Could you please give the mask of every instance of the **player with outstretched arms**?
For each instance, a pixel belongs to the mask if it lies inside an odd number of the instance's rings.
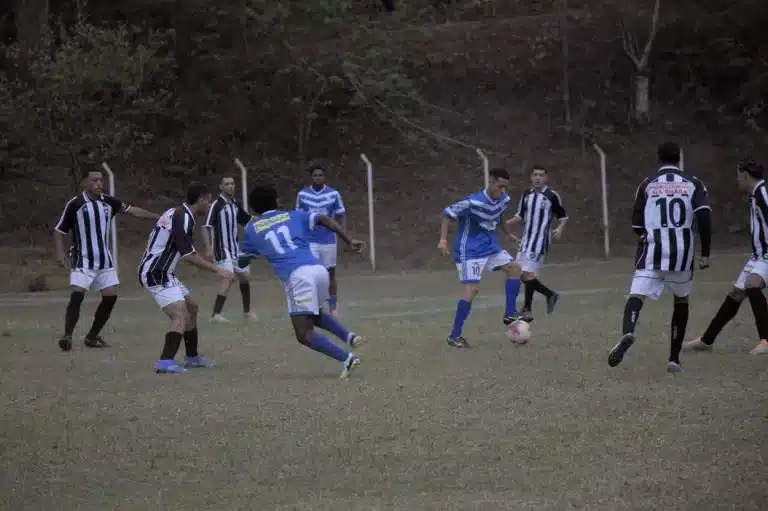
[[[470,313],[473,301],[477,294],[482,275],[487,270],[503,270],[506,276],[505,289],[506,302],[503,323],[507,325],[524,318],[517,312],[516,303],[520,288],[521,267],[506,250],[501,247],[496,230],[500,224],[506,235],[511,236],[505,223],[500,220],[510,201],[506,191],[509,181],[509,174],[505,169],[495,168],[489,171],[489,185],[486,189],[471,195],[443,210],[438,248],[446,256],[451,253],[447,239],[450,221],[457,221],[457,231],[453,248],[453,257],[463,289],[461,297],[458,301],[452,330],[447,339],[448,345],[459,348],[467,348],[471,346],[463,335],[463,325]]]
[[[510,228],[519,223],[523,223],[523,231],[516,259],[521,266],[523,272],[521,278],[525,287],[524,298],[524,306],[521,313],[530,317],[534,293],[541,293],[546,299],[548,315],[553,313],[560,295],[545,285],[538,279],[537,274],[549,251],[552,237],[557,240],[561,239],[568,219],[561,197],[557,192],[548,186],[548,170],[541,165],[534,165],[531,174],[531,188],[526,189],[521,196],[515,216],[506,222]],[[557,224],[552,230],[552,221],[557,218]]]
[[[298,210],[288,211],[278,210],[277,192],[274,188],[261,186],[253,189],[249,197],[249,207],[258,216],[246,226],[241,247],[240,266],[246,266],[253,257],[262,256],[269,262],[278,278],[283,282],[288,304],[288,311],[298,342],[342,363],[341,379],[348,378],[352,369],[360,363],[360,359],[352,353],[336,345],[314,327],[331,332],[351,348],[357,348],[363,341],[363,337],[347,330],[337,319],[323,311],[323,304],[328,300],[329,286],[329,274],[327,269],[311,251],[309,239],[309,233],[320,225],[337,234],[354,252],[360,252],[365,244],[349,237],[337,222],[327,216]]]
[[[665,289],[669,289],[674,297],[671,325],[670,354],[667,366],[667,372],[676,373],[683,371],[679,358],[689,317],[689,296],[692,290],[692,285],[695,243],[694,239],[693,220],[697,220],[701,247],[700,269],[708,268],[711,242],[711,211],[707,190],[702,181],[680,169],[680,148],[676,143],[666,142],[658,148],[659,170],[642,182],[636,191],[632,219],[632,228],[639,238],[630,295],[625,305],[621,338],[608,355],[608,362],[611,367],[618,366],[635,340],[635,329],[645,298],[659,299]]]
[[[198,331],[197,324],[199,305],[191,297],[188,290],[175,275],[175,267],[182,260],[197,267],[214,273],[221,279],[233,279],[233,271],[209,263],[197,253],[193,241],[195,225],[195,217],[205,214],[211,204],[211,193],[204,184],[191,184],[186,191],[186,201],[180,206],[167,210],[160,218],[150,234],[146,249],[139,265],[138,274],[141,286],[150,293],[157,304],[169,318],[170,324],[165,336],[164,346],[160,358],[155,365],[155,373],[183,373],[188,368],[205,368],[214,366],[213,362],[198,352]],[[175,362],[175,358],[183,339],[186,352],[183,367]]]
[[[752,255],[745,265],[736,282],[702,336],[684,344],[683,348],[687,351],[711,351],[715,339],[728,322],[734,318],[745,298],[749,300],[753,313],[760,341],[750,353],[754,355],[768,354],[768,304],[763,292],[768,280],[768,189],[764,180],[764,166],[750,158],[745,158],[737,166],[737,179],[739,187],[749,194],[750,230],[751,235]]]
[[[297,196],[296,209],[312,213],[324,215],[334,219],[341,225],[342,229],[346,231],[346,210],[339,192],[325,183],[325,169],[315,164],[308,170],[313,183],[300,191]],[[323,226],[318,226],[309,233],[310,247],[313,253],[328,270],[330,278],[328,306],[329,312],[333,315],[337,314],[338,288],[336,276],[337,252],[337,243],[336,234]]]
[[[72,350],[72,336],[80,316],[81,306],[87,290],[100,292],[102,299],[96,310],[92,325],[84,340],[85,347],[102,348],[109,346],[100,334],[110,317],[118,298],[119,280],[109,241],[109,235],[113,218],[122,213],[144,219],[157,220],[158,214],[127,204],[116,198],[103,193],[103,177],[100,171],[86,170],[82,175],[83,192],[68,201],[54,229],[56,257],[60,264],[71,269],[70,278],[71,293],[65,316],[64,332],[57,342],[62,351]],[[71,232],[72,245],[68,255],[65,249],[65,241]]]

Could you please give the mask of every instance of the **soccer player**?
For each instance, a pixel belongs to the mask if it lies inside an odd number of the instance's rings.
[[[478,286],[485,270],[503,270],[506,275],[505,289],[506,301],[503,323],[507,325],[519,319],[525,319],[516,311],[516,301],[520,288],[521,267],[506,250],[501,247],[496,230],[500,223],[505,233],[510,235],[505,224],[501,218],[510,201],[506,191],[509,181],[509,174],[505,169],[495,168],[489,171],[489,185],[486,189],[471,195],[445,209],[442,218],[438,248],[444,256],[450,254],[447,239],[450,220],[457,220],[458,227],[453,249],[453,257],[463,289],[462,295],[458,302],[452,330],[447,339],[448,345],[459,348],[469,348],[470,344],[462,334],[464,322],[470,314],[472,303],[478,292]]]
[[[246,319],[257,319],[250,309],[251,296],[249,280],[249,267],[241,268],[237,265],[237,260],[239,249],[238,225],[245,225],[249,222],[251,217],[233,197],[235,190],[235,181],[233,177],[226,176],[221,178],[219,185],[220,195],[214,200],[209,209],[203,229],[203,239],[207,257],[215,262],[216,266],[223,268],[234,273],[238,282],[242,300],[243,311]],[[221,314],[233,280],[222,280],[219,283],[211,318],[211,322],[224,323],[229,321]]]
[[[82,193],[68,201],[54,230],[55,254],[61,266],[71,268],[70,279],[71,293],[65,316],[64,333],[57,343],[62,351],[72,350],[72,336],[80,315],[81,306],[87,290],[100,292],[102,299],[96,310],[92,325],[84,340],[85,347],[96,348],[108,347],[107,343],[99,334],[109,319],[118,297],[119,280],[109,245],[109,234],[112,219],[121,212],[139,218],[156,220],[159,216],[141,208],[129,205],[116,198],[103,193],[103,177],[100,171],[85,170],[82,175]],[[65,250],[65,239],[72,232],[72,244],[68,256]]]
[[[543,284],[536,276],[550,248],[551,238],[561,239],[568,219],[560,195],[548,186],[548,170],[540,165],[534,165],[531,174],[532,187],[524,191],[518,205],[517,211],[514,217],[506,222],[510,228],[523,221],[523,233],[518,252],[515,259],[521,265],[522,271],[521,279],[525,286],[523,314],[527,316],[531,315],[534,293],[539,292],[546,298],[547,313],[551,314],[554,310],[560,295]],[[555,228],[551,229],[553,218],[559,220]]]
[[[682,171],[679,167],[680,147],[672,142],[665,142],[658,148],[658,158],[661,165],[657,173],[645,179],[636,190],[632,221],[632,229],[640,237],[635,262],[635,269],[629,297],[624,308],[622,337],[609,354],[608,362],[611,367],[618,366],[635,340],[635,328],[646,297],[656,301],[667,287],[675,295],[671,323],[670,353],[667,369],[669,373],[677,373],[683,370],[679,359],[689,315],[689,297],[692,287],[694,247],[693,219],[697,219],[701,246],[700,269],[708,268],[711,239],[710,208],[707,189],[699,179]]]
[[[763,293],[768,277],[768,193],[764,179],[764,166],[750,158],[746,158],[737,164],[737,179],[739,187],[749,193],[750,227],[751,234],[752,254],[735,283],[706,330],[701,337],[685,343],[683,347],[685,351],[711,351],[715,339],[728,322],[735,317],[744,299],[748,299],[752,309],[760,341],[750,354],[768,354],[768,305]]]
[[[309,169],[312,184],[301,190],[297,195],[296,209],[333,218],[341,225],[342,230],[346,231],[346,211],[339,192],[325,184],[325,170],[319,166],[314,166]],[[307,233],[312,252],[327,269],[330,277],[328,305],[329,312],[333,315],[337,315],[338,287],[336,277],[337,247],[336,233],[321,225]]]
[[[288,310],[297,340],[302,344],[342,363],[341,379],[348,378],[352,369],[361,362],[358,357],[333,343],[315,327],[331,332],[351,348],[357,347],[363,342],[363,338],[349,331],[332,316],[324,313],[322,306],[327,299],[329,286],[329,271],[310,250],[309,233],[318,226],[322,226],[339,235],[342,240],[356,252],[361,252],[364,243],[350,238],[336,221],[328,216],[298,210],[288,211],[278,210],[277,192],[272,187],[255,187],[249,197],[251,209],[259,216],[246,225],[241,251],[240,265],[245,266],[251,258],[261,255],[267,259],[277,276],[284,284],[288,303]]]
[[[155,365],[155,373],[183,373],[188,368],[213,367],[214,363],[198,352],[198,332],[197,325],[198,305],[189,295],[189,291],[177,278],[174,272],[179,261],[183,259],[190,264],[217,274],[223,280],[234,278],[233,271],[216,266],[197,255],[193,242],[195,217],[204,214],[209,208],[212,194],[204,184],[191,184],[186,191],[186,201],[180,206],[168,210],[161,216],[152,232],[138,269],[138,274],[141,286],[151,294],[156,302],[170,320],[170,325],[165,337],[164,346],[160,358]],[[183,367],[175,363],[175,358],[183,338],[186,354]]]

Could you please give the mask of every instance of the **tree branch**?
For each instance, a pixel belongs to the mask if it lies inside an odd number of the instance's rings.
[[[651,29],[639,63],[638,70],[642,70],[646,67],[652,46],[654,40],[658,29],[658,23],[660,11],[660,0],[655,0],[654,8],[651,21]]]

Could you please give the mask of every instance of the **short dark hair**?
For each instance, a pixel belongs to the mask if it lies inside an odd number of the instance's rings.
[[[256,186],[251,191],[249,197],[249,207],[254,213],[259,214],[272,210],[276,210],[278,206],[277,202],[278,196],[276,189],[271,186]]]
[[[509,180],[510,178],[509,172],[506,169],[502,168],[493,168],[489,170],[489,176],[496,179],[505,179]]]
[[[86,168],[81,171],[81,180],[84,180],[90,177],[90,174],[95,172],[100,174],[103,172],[99,169]]]
[[[313,164],[315,165],[311,165],[308,167],[308,171],[309,175],[313,174],[315,170],[319,170],[323,172],[325,175],[326,170],[322,165],[318,164]]]
[[[548,171],[546,167],[542,165],[538,164],[534,164],[532,167],[531,172],[533,172],[537,170],[541,170],[542,171],[546,174],[548,174]]]
[[[186,203],[190,205],[197,203],[200,199],[202,197],[211,193],[209,189],[205,184],[199,183],[192,183],[187,187],[186,196]]]
[[[740,161],[737,165],[737,169],[738,171],[747,173],[750,176],[755,179],[762,179],[764,175],[764,168],[761,164],[750,157],[746,157]]]
[[[660,145],[657,152],[659,162],[662,164],[669,164],[676,165],[680,163],[680,149],[679,144],[667,141]]]

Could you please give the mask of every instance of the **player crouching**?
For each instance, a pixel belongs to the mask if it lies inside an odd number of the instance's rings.
[[[342,363],[341,379],[348,378],[352,369],[361,362],[358,357],[333,343],[315,327],[331,332],[351,348],[359,346],[363,341],[362,337],[348,330],[333,316],[324,313],[321,305],[329,299],[329,271],[313,254],[309,242],[309,233],[317,226],[322,226],[337,234],[354,252],[361,253],[364,244],[349,237],[339,224],[329,217],[299,210],[287,211],[278,210],[277,191],[271,187],[256,187],[250,193],[249,206],[258,217],[250,222],[245,228],[239,263],[240,267],[246,266],[253,257],[262,256],[268,261],[276,275],[284,284],[288,305],[288,311],[298,342]]]

